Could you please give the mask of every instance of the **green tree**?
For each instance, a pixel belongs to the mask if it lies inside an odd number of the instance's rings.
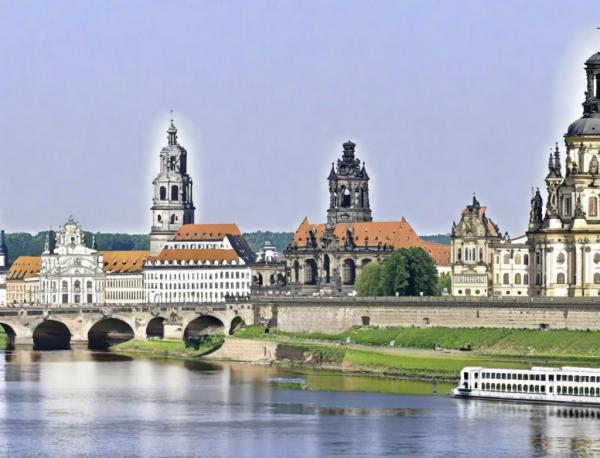
[[[445,289],[449,294],[451,291],[451,279],[450,274],[443,274],[438,277],[437,282],[436,291],[436,295],[442,295],[444,292]]]
[[[356,280],[355,289],[360,296],[378,296],[383,295],[382,282],[382,274],[383,264],[378,261],[372,261],[364,267],[361,273]]]
[[[358,278],[356,284],[356,292],[362,296],[370,295],[374,296],[378,295],[393,296],[397,294],[401,296],[416,296],[421,294],[429,296],[437,294],[437,272],[433,261],[427,252],[420,248],[403,248],[393,253],[381,263],[373,262],[366,266]]]

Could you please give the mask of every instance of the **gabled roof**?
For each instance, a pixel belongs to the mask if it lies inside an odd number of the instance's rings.
[[[103,269],[105,273],[136,273],[141,272],[149,255],[149,251],[105,251],[100,253],[103,257]]]
[[[400,221],[376,222],[342,223],[335,225],[333,232],[341,246],[345,245],[348,229],[352,232],[354,238],[353,242],[358,247],[366,247],[373,249],[384,247],[396,250],[401,248],[420,247],[426,250],[432,257],[436,265],[450,265],[450,245],[429,242],[421,239],[404,217]],[[313,230],[318,241],[324,233],[326,228],[326,224],[311,224],[306,216],[294,234],[291,242],[299,247],[306,246],[309,236],[309,231]]]
[[[235,223],[226,223],[224,224],[187,224],[180,227],[173,239],[177,241],[200,241],[223,240],[228,235],[232,235],[239,236],[241,233],[238,227]]]
[[[14,262],[8,272],[6,279],[9,280],[23,280],[37,276],[39,272],[41,264],[41,257],[27,256],[19,256]]]

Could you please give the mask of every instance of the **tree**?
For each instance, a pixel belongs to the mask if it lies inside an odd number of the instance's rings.
[[[437,282],[436,291],[436,295],[442,295],[445,291],[449,293],[451,292],[451,278],[450,274],[446,273],[447,274],[442,274],[438,277]]]
[[[356,280],[355,288],[359,296],[378,296],[382,295],[383,291],[381,282],[382,278],[382,272],[383,266],[381,262],[377,261],[373,261],[365,265],[361,273]]]
[[[362,296],[375,296],[379,295],[388,296],[393,296],[397,294],[401,296],[416,296],[421,294],[430,296],[437,293],[437,272],[433,261],[427,252],[421,248],[415,247],[413,248],[404,248],[394,252],[381,263],[377,262],[372,262],[367,265],[357,279],[356,288],[357,293]]]

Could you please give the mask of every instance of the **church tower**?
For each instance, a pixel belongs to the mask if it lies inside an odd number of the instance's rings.
[[[193,224],[195,208],[193,204],[192,191],[192,180],[187,171],[187,151],[177,142],[177,130],[172,119],[167,132],[168,144],[160,151],[160,172],[153,181],[154,191],[152,211],[152,225],[150,235],[150,249],[151,255],[156,255],[160,252],[166,241],[170,240],[183,224]]]
[[[355,144],[349,141],[343,144],[343,157],[337,161],[337,168],[333,164],[328,178],[330,197],[330,204],[327,214],[327,221],[330,226],[340,223],[371,222],[372,218],[369,199],[369,178],[365,166],[355,155]]]
[[[0,230],[0,274],[6,270],[8,266],[8,249],[5,243],[5,235],[4,230]]]

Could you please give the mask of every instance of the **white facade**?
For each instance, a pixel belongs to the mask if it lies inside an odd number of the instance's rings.
[[[43,304],[104,304],[104,286],[103,257],[94,249],[85,246],[83,232],[79,224],[71,217],[64,226],[60,227],[56,235],[55,247],[51,251],[49,242],[47,238],[45,249],[41,257],[41,264],[39,274],[39,302]]]
[[[0,230],[0,307],[6,305],[6,279],[8,268],[8,250],[5,243],[4,234],[4,230]]]
[[[550,154],[546,179],[547,201],[545,207],[539,188],[531,200],[531,209],[527,233],[521,238],[510,240],[507,236],[501,237],[498,232],[481,231],[488,219],[464,209],[459,225],[454,225],[452,241],[453,255],[452,266],[453,294],[458,295],[579,297],[584,296],[600,296],[600,56],[598,52],[586,62],[587,87],[583,116],[569,126],[565,139],[566,153],[562,159],[558,143]],[[476,247],[475,260],[466,258],[472,247]]]

